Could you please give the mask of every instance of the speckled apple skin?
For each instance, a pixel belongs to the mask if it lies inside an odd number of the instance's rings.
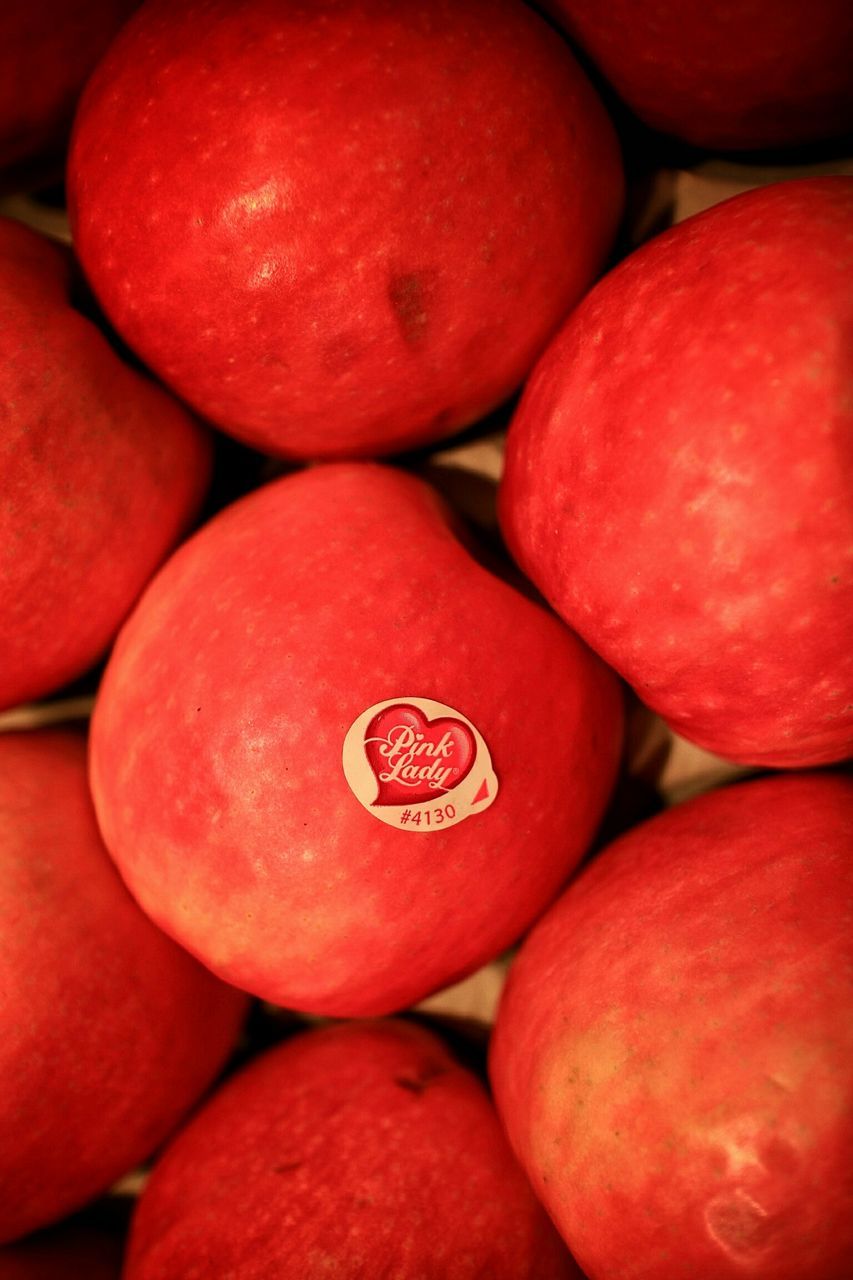
[[[350,0],[283,5],[277,0],[213,0],[191,3],[152,0],[125,29],[90,82],[76,121],[69,167],[69,196],[75,243],[96,292],[119,331],[151,368],[210,420],[268,453],[302,456],[376,456],[440,438],[481,416],[519,385],[554,330],[600,269],[620,216],[623,182],[616,137],[599,101],[561,38],[519,0]]]
[[[640,826],[615,843],[580,875],[527,939],[511,971],[498,1016],[489,1065],[499,1111],[535,1188],[591,1280],[846,1280],[853,1272],[853,1027],[851,1019],[853,785],[849,778],[810,774],[772,777],[709,793]]]
[[[590,842],[611,788],[620,752],[623,703],[616,679],[558,620],[480,567],[460,544],[434,491],[410,475],[374,464],[340,462],[277,481],[227,509],[180,549],[152,583],[117,642],[96,702],[91,743],[91,780],[102,832],[123,876],[141,905],[164,929],[226,979],[270,1001],[315,1013],[352,1016],[399,1010],[486,962],[514,940],[549,903]],[[501,790],[492,806],[448,830],[415,831],[385,826],[357,801],[343,774],[342,747],[349,726],[371,705],[395,697],[430,697],[471,719],[486,741]]]
[[[365,1280],[573,1280],[581,1276],[515,1162],[485,1089],[430,1032],[409,1023],[346,1023],[304,1034],[260,1057],[221,1089],[177,1138],[156,1167],[135,1214],[125,1280],[166,1280],[191,1275],[197,1280],[255,1280],[274,1275],[282,1280],[316,1280],[328,1276]]]
[[[148,1155],[163,1141],[213,1078],[233,1044],[245,1010],[245,997],[220,983],[151,924],[126,891],[100,840],[87,785],[85,739],[73,732],[43,731],[0,735],[0,1242],[16,1239],[80,1207]]]
[[[732,761],[785,767],[841,761],[853,747],[853,592],[851,588],[853,437],[853,299],[849,285],[853,243],[853,178],[783,182],[739,196],[685,222],[630,256],[595,288],[570,319],[537,367],[511,426],[500,503],[502,527],[516,559],[564,618],[683,736]]]
[[[838,136],[853,128],[853,11],[847,0],[715,0],[659,0],[639,6],[632,0],[547,0],[544,6],[593,60],[620,95],[650,126],[703,147],[728,150],[796,146]]]
[[[43,696],[84,672],[107,648],[143,587],[187,526],[200,503],[210,475],[210,447],[206,434],[173,398],[124,363],[93,324],[74,309],[70,301],[70,261],[66,252],[15,222],[0,219],[0,708]]]

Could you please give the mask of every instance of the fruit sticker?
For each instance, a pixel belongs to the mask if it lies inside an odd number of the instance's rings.
[[[344,740],[342,758],[345,777],[356,798],[372,815],[388,825],[415,832],[436,832],[486,810],[497,797],[498,784],[487,745],[476,727],[456,709],[434,700],[420,697],[398,697],[375,704],[363,712],[350,727]]]

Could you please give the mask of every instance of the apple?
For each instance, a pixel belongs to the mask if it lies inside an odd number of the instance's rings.
[[[75,310],[70,298],[71,272],[68,253],[17,223],[0,218],[0,619],[0,708],[45,695],[88,669],[106,650],[142,588],[184,530],[200,503],[210,475],[210,450],[206,434],[172,398],[122,361],[95,325]]]
[[[220,983],[151,924],[126,892],[100,840],[87,787],[85,738],[71,731],[39,731],[0,734],[0,1242],[12,1241],[82,1205],[147,1156],[161,1143],[214,1077],[234,1043],[245,1009],[245,997]]]
[[[120,1280],[122,1265],[122,1241],[117,1233],[99,1224],[73,1220],[40,1232],[24,1240],[0,1248],[0,1280]]]
[[[835,137],[853,129],[853,21],[848,0],[751,0],[747,3],[693,0],[656,0],[655,5],[638,5],[632,0],[547,0],[545,7],[586,52],[625,101],[650,126],[706,148],[735,150],[798,145]]]
[[[848,777],[805,773],[739,783],[675,807],[622,836],[587,867],[529,936],[509,974],[491,1047],[491,1075],[498,1107],[516,1151],[543,1202],[591,1280],[841,1280],[853,1274],[853,1184],[849,1157],[853,1140],[853,984],[851,822],[853,784]]]
[[[139,0],[38,0],[37,4],[22,0],[6,0],[0,8],[0,169],[21,168],[24,162],[56,159],[67,140],[76,101],[89,75],[126,18],[138,6]]]
[[[357,1016],[399,1010],[479,967],[509,945],[550,902],[591,841],[612,785],[620,753],[623,703],[616,679],[558,620],[483,569],[460,543],[435,492],[410,475],[374,464],[353,462],[325,465],[275,481],[229,507],[180,548],[152,582],[119,637],[97,697],[92,726],[91,781],[103,837],[135,898],[160,926],[223,978],[271,1002],[317,1014]]]
[[[220,1089],[174,1141],[154,1169],[133,1221],[124,1280],[167,1280],[191,1275],[197,1280],[274,1276],[282,1280],[313,1280],[322,1276],[435,1280],[567,1280],[581,1276],[515,1162],[485,1089],[471,1072],[459,1065],[437,1037],[412,1023],[345,1023],[305,1033],[262,1055]]]
[[[335,4],[283,5],[276,0],[149,1],[118,37],[87,88],[77,117],[67,173],[74,241],[92,285],[118,331],[149,366],[204,416],[265,453],[300,457],[376,455],[436,440],[479,418],[518,386],[557,325],[595,277],[611,244],[621,210],[623,183],[617,140],[603,108],[563,40],[521,0],[345,0]]]
[[[853,237],[853,178],[836,177],[779,183],[736,197],[686,221],[634,252],[594,288],[563,328],[535,370],[511,426],[500,504],[502,526],[515,558],[557,610],[678,734],[731,761],[781,767],[816,765],[844,759],[853,747],[853,645],[850,565],[853,396],[849,275]]]

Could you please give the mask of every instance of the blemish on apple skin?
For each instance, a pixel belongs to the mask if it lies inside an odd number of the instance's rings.
[[[709,1202],[705,1210],[705,1221],[710,1235],[724,1252],[739,1259],[762,1252],[769,1246],[776,1229],[776,1221],[750,1196],[740,1188],[720,1194]]]
[[[424,1091],[425,1085],[415,1080],[410,1079],[406,1077],[395,1077],[394,1082],[397,1086],[419,1095]]]
[[[415,272],[393,274],[389,279],[388,294],[389,300],[403,338],[408,346],[417,346],[425,339],[428,323],[427,306],[429,299],[428,295],[430,291],[424,274]]]
[[[457,412],[453,407],[446,407],[436,413],[430,420],[430,430],[437,432],[444,432],[456,422]]]
[[[418,1096],[422,1095],[433,1081],[447,1073],[450,1068],[436,1064],[426,1064],[413,1075],[401,1076],[394,1077],[394,1084],[401,1088]]]
[[[272,1172],[278,1174],[284,1174],[296,1171],[302,1167],[305,1161],[300,1160],[296,1160],[278,1165],[273,1167]]]

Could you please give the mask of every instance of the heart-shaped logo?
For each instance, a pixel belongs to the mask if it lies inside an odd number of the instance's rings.
[[[444,716],[430,720],[414,705],[402,703],[383,708],[369,723],[365,732],[364,745],[368,760],[378,782],[379,790],[375,805],[410,805],[429,800],[439,801],[465,778],[473,766],[477,751],[476,741],[470,728],[460,720]]]

